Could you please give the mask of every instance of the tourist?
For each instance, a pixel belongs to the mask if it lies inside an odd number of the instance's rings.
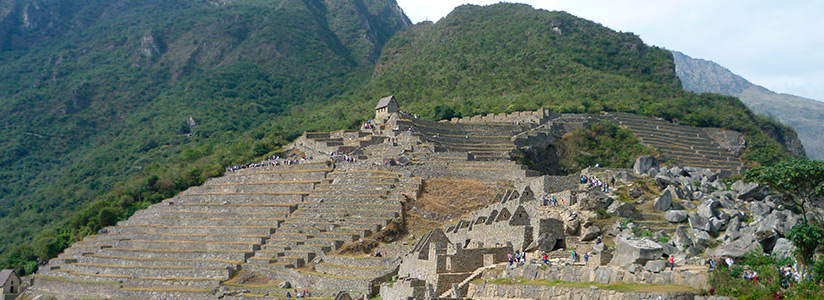
[[[562,204],[561,202],[562,206],[562,209],[565,209],[565,199],[562,199]]]
[[[287,291],[286,296],[287,299],[291,299],[291,295],[289,291],[288,293]]]
[[[672,255],[670,255],[668,260],[671,267],[671,271],[675,270],[674,269],[674,263],[675,265],[674,256]]]
[[[571,253],[572,262],[574,263],[576,260],[576,251],[574,250],[572,250]]]
[[[548,255],[545,253],[543,253],[543,260],[544,264],[547,264],[548,262]]]
[[[724,260],[725,262],[728,267],[732,267],[732,266],[734,263],[733,259],[729,257],[728,257]]]
[[[588,253],[585,253],[584,257],[585,263],[585,264],[588,263],[588,259],[589,257]]]

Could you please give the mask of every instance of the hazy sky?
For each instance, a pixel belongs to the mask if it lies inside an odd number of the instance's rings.
[[[786,93],[824,101],[824,1],[814,0],[767,1],[763,0],[742,1],[738,0],[631,0],[627,1],[605,0],[523,0],[518,2],[549,10],[561,10],[606,26],[616,31],[631,32],[641,37],[644,43],[683,52],[691,57],[712,60],[753,83],[780,93]],[[457,6],[468,3],[486,5],[501,2],[478,0],[396,0],[412,21],[416,23],[427,20],[436,22],[453,10]]]

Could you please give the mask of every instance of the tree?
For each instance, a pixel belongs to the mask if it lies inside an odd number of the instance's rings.
[[[807,266],[814,266],[813,255],[817,246],[824,244],[824,228],[809,224],[799,224],[792,227],[786,236],[796,247],[795,254],[799,259],[802,265]],[[819,278],[823,274],[817,274]],[[816,268],[813,268],[814,272],[815,273]]]
[[[772,166],[765,166],[754,168],[748,171],[745,176],[745,180],[750,181],[758,182],[769,187],[774,191],[789,196],[796,205],[801,209],[805,223],[807,223],[806,207],[812,200],[824,197],[824,162],[802,159],[793,159],[778,163]]]

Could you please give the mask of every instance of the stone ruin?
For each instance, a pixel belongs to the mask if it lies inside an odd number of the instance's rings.
[[[476,270],[502,262],[513,249],[550,251],[566,247],[572,241],[567,229],[574,223],[568,216],[546,214],[544,194],[550,192],[569,199],[569,206],[577,203],[569,178],[543,176],[510,158],[515,154],[546,146],[565,132],[607,119],[634,130],[643,143],[661,148],[668,159],[728,172],[740,172],[741,162],[700,129],[677,125],[646,117],[612,113],[601,115],[562,115],[543,110],[469,117],[435,122],[396,112],[389,100],[385,118],[357,131],[305,133],[286,148],[310,158],[299,164],[270,165],[231,172],[135,213],[132,217],[73,244],[36,273],[26,296],[49,296],[61,299],[90,298],[130,298],[235,299],[241,293],[274,298],[282,297],[282,290],[252,289],[240,290],[222,283],[245,271],[252,271],[295,287],[313,290],[315,296],[357,298],[379,294],[380,284],[398,275],[397,287],[407,287],[408,295],[435,295],[467,293],[467,279],[481,275]],[[331,254],[335,249],[371,236],[403,218],[403,203],[418,196],[422,180],[443,177],[509,183],[520,188],[500,196],[500,201],[471,214],[469,218],[425,236],[409,254],[395,253],[395,258],[355,258]],[[687,219],[699,229],[727,225],[726,239],[737,242],[735,231],[781,232],[766,225],[722,224],[716,220],[730,220],[717,213],[718,206],[708,205],[714,216],[689,215]],[[768,211],[756,218],[768,224],[794,219],[776,212],[774,207],[753,206],[753,210]],[[649,168],[656,174],[671,174],[673,169]],[[686,243],[700,243],[691,232]],[[682,186],[683,193],[695,195],[695,190]],[[786,244],[779,238],[775,238],[772,247]],[[717,200],[725,210],[729,208],[725,200]],[[592,228],[577,224],[584,232]]]

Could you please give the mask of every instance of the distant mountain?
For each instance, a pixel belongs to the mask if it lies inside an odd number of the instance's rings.
[[[680,79],[684,89],[698,93],[718,93],[737,97],[755,113],[771,117],[794,128],[806,151],[807,156],[813,159],[824,160],[824,102],[814,100],[787,94],[779,94],[760,86],[751,83],[742,77],[733,73],[726,68],[711,61],[692,58],[678,51],[672,51],[676,67],[676,74]]]

